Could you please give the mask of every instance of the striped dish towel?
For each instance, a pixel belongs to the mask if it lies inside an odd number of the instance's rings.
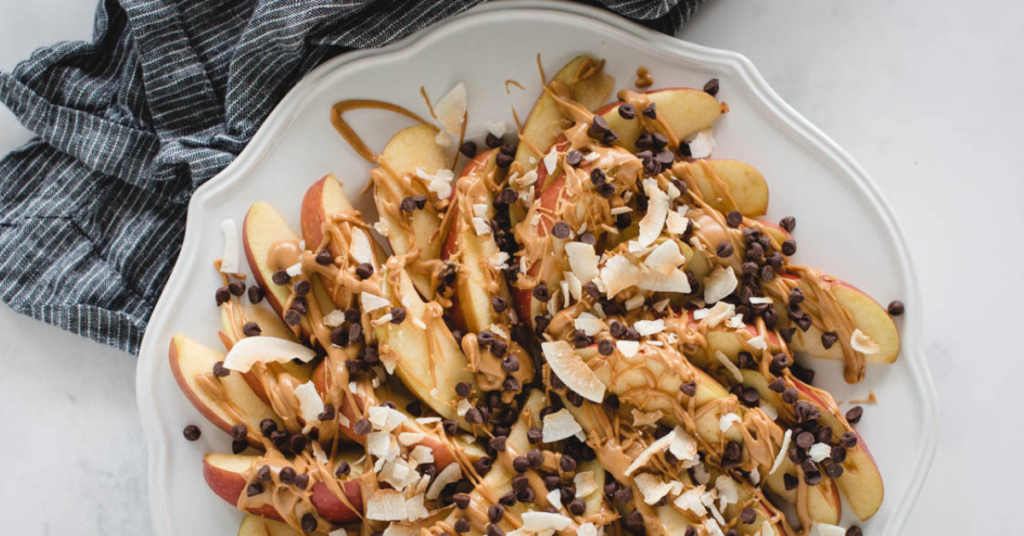
[[[0,160],[0,297],[16,311],[136,354],[149,317],[180,250],[189,198],[195,189],[230,163],[241,151],[276,104],[302,76],[332,56],[356,48],[379,47],[423,27],[466,10],[482,0],[351,0],[347,1],[239,0],[101,0],[96,16],[93,42],[65,42],[37,51],[11,73],[0,73],[0,99],[37,137]],[[704,0],[598,0],[594,3],[671,35]]]

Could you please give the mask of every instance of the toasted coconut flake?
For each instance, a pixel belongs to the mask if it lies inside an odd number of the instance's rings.
[[[443,420],[439,417],[423,417],[419,418],[415,418],[416,422],[422,425],[427,425],[437,423]]]
[[[749,299],[749,303],[752,305],[771,304],[773,303],[773,299],[770,297],[760,297],[754,296]]]
[[[670,303],[670,299],[666,298],[653,304],[653,308],[658,312],[664,312]]]
[[[626,206],[621,206],[610,209],[610,215],[615,215],[624,214],[632,212],[633,208]]]
[[[640,345],[638,341],[620,340],[616,342],[616,347],[623,356],[627,358],[633,358],[639,351]]]
[[[323,323],[327,326],[333,328],[341,326],[345,321],[345,315],[343,310],[339,309],[335,309],[323,317]]]
[[[712,304],[717,302],[733,293],[737,287],[738,283],[735,273],[729,266],[719,265],[712,272],[708,278],[705,278],[704,299],[706,303]]]
[[[376,406],[369,408],[368,419],[373,426],[375,430],[382,430],[386,432],[391,432],[404,422],[406,418],[404,414],[387,406]]]
[[[398,435],[399,443],[405,446],[410,446],[418,443],[427,437],[425,433],[402,432]]]
[[[348,536],[348,534],[345,528],[337,528],[339,529],[332,530],[329,534],[329,536]]]
[[[708,532],[709,536],[724,536],[724,535],[720,527],[726,525],[724,518],[717,508],[712,503],[709,508],[713,516],[705,521],[705,527]]]
[[[581,281],[571,272],[564,272],[564,281],[568,290],[567,289],[567,294],[572,296],[574,300],[578,302],[582,300],[582,293],[583,293]]]
[[[503,137],[507,131],[507,123],[502,120],[495,120],[487,120],[484,122],[484,126],[490,134],[498,138]]]
[[[817,530],[819,536],[844,536],[847,534],[847,530],[835,525],[821,523],[817,523],[813,525]]]
[[[406,509],[409,522],[410,521],[415,521],[429,517],[430,513],[424,504],[424,494],[420,494],[414,496],[406,501]]]
[[[637,294],[624,302],[625,307],[627,311],[631,311],[640,307],[645,303],[645,297],[641,294]]]
[[[635,322],[633,326],[641,336],[651,336],[663,332],[665,328],[664,319],[658,319],[656,320],[642,320]]]
[[[675,431],[670,431],[669,433],[654,441],[636,457],[632,464],[625,470],[625,475],[629,476],[635,471],[646,464],[653,456],[666,450],[675,437]]]
[[[566,385],[570,389],[588,400],[599,403],[604,400],[605,386],[597,376],[576,352],[568,342],[564,341],[542,343],[542,349],[544,356],[552,370]]]
[[[855,329],[850,340],[851,347],[855,350],[864,354],[875,354],[879,352],[881,348],[879,344],[878,344],[865,334],[858,329]]]
[[[767,347],[767,343],[762,335],[758,335],[747,340],[747,343],[753,348],[757,350],[765,350]]]
[[[435,137],[435,143],[441,147],[446,148],[450,146],[452,141],[451,137],[444,131],[438,131]]]
[[[312,381],[307,382],[295,388],[294,393],[299,403],[299,413],[303,420],[307,423],[319,422],[319,417],[324,411],[324,404]]]
[[[543,159],[543,163],[549,175],[553,175],[558,168],[558,153],[556,149],[552,149]]]
[[[369,499],[366,506],[366,517],[371,520],[386,521],[401,521],[408,518],[408,514],[406,508],[406,502],[402,494],[396,490],[388,489],[377,489]]]
[[[654,271],[663,275],[667,276],[687,260],[681,253],[678,244],[672,240],[666,240],[656,247],[646,258],[642,263]]]
[[[648,210],[644,217],[639,224],[639,232],[637,240],[644,247],[651,245],[661,234],[669,210],[669,200],[667,194],[659,188],[657,180],[653,179],[644,179],[643,184],[644,190],[648,198]]]
[[[519,186],[524,188],[535,184],[538,179],[538,175],[535,169],[528,172],[518,179]]]
[[[463,398],[459,400],[457,407],[457,415],[460,417],[465,417],[469,410],[472,409],[472,404],[468,400]]]
[[[367,263],[374,264],[372,248],[367,235],[361,230],[357,229],[352,232],[352,240],[350,248],[350,252],[353,258],[359,263]]]
[[[655,292],[688,293],[691,291],[688,278],[684,272],[676,268],[666,276],[656,272],[648,272],[641,275],[637,284],[638,288]]]
[[[666,218],[666,230],[673,235],[681,235],[685,233],[688,226],[688,218],[684,215],[686,214],[679,211],[668,211]]]
[[[366,450],[368,454],[378,458],[386,458],[390,449],[392,436],[389,432],[378,431],[367,434],[366,445]]]
[[[390,306],[391,302],[388,300],[377,295],[366,292],[362,292],[360,296],[361,307],[363,313],[367,313]]]
[[[725,415],[721,416],[719,422],[719,428],[722,433],[725,433],[732,427],[733,423],[742,422],[741,416],[730,412]]]
[[[706,485],[710,480],[711,475],[707,470],[703,462],[697,462],[693,467],[694,476],[697,481],[699,485]]]
[[[743,377],[738,367],[723,353],[719,350],[714,350],[714,356],[732,375],[737,382],[742,383],[743,381]]]
[[[733,329],[744,329],[746,325],[743,321],[743,316],[740,314],[736,314],[726,320],[726,326]]]
[[[435,461],[431,448],[424,445],[418,445],[409,453],[409,459],[416,462],[418,464],[425,464],[432,463]]]
[[[697,459],[697,441],[679,425],[674,428],[674,436],[668,447],[669,451],[679,460],[685,462],[691,462]],[[684,463],[684,467],[689,466]]]
[[[381,220],[373,224],[373,228],[381,235],[385,237],[389,237],[389,224],[385,221]]]
[[[787,429],[784,434],[783,441],[769,474],[770,475],[774,474],[782,464],[788,454],[792,433],[792,429]]]
[[[465,85],[460,82],[441,99],[433,108],[435,114],[443,129],[449,134],[456,135],[460,133],[462,124],[465,118],[467,107],[467,95]]]
[[[701,500],[701,496],[705,493],[705,487],[701,485],[684,492],[678,497],[674,501],[675,506],[684,511],[688,510],[700,517],[707,515],[707,510]]]
[[[547,493],[545,497],[551,506],[558,510],[562,509],[561,494],[561,489],[555,489]]]
[[[733,479],[726,475],[719,475],[715,482],[715,487],[718,491],[719,509],[724,510],[729,504],[737,504],[739,500],[739,496],[738,485]]]
[[[582,283],[586,283],[599,276],[600,272],[598,266],[598,258],[592,245],[579,242],[570,242],[565,245],[565,252],[569,262],[571,270]]]
[[[561,514],[544,512],[529,511],[522,513],[523,529],[530,531],[539,532],[548,530],[561,531],[568,527],[571,523],[571,519]]]
[[[239,237],[236,225],[234,219],[227,219],[221,222],[221,227],[224,237],[224,246],[221,259],[220,270],[223,273],[238,273],[240,269],[239,259],[240,255]]]
[[[771,404],[767,403],[761,398],[759,401],[759,409],[765,413],[772,421],[778,420],[778,411],[776,407]]]
[[[831,447],[825,443],[814,443],[808,451],[808,455],[815,463],[819,463],[827,458],[831,457]]]
[[[472,206],[474,216],[482,218],[486,218],[488,213],[488,205],[484,203],[477,203]]]
[[[491,234],[491,228],[487,220],[481,217],[473,217],[471,221],[477,236],[481,236]]]
[[[735,307],[733,304],[719,301],[709,310],[707,310],[706,323],[709,328],[715,328],[722,322],[734,316],[735,316]]]
[[[562,440],[573,436],[583,429],[572,415],[564,407],[563,409],[545,416],[543,420],[542,435],[542,442],[549,443]]]
[[[700,159],[710,157],[715,147],[715,141],[713,137],[711,128],[700,131],[689,143],[690,152],[693,159]]]
[[[693,321],[699,321],[708,317],[710,313],[710,309],[706,308],[700,308],[702,309],[697,309],[693,311]]]
[[[494,254],[490,256],[488,260],[492,267],[499,269],[504,269],[508,267],[507,262],[510,257],[508,253],[503,251],[499,251]]]
[[[668,494],[672,490],[673,486],[671,483],[665,482],[659,477],[649,473],[639,473],[634,478],[634,482],[642,495],[645,503],[649,505],[655,504]]]
[[[632,409],[633,425],[635,428],[639,428],[651,426],[655,426],[660,419],[665,415],[661,410],[656,410],[653,412],[644,412],[634,408]]]
[[[599,536],[598,529],[595,524],[591,522],[587,522],[580,525],[577,531],[577,536]]]
[[[244,338],[235,343],[224,359],[224,368],[241,372],[248,372],[256,362],[265,363],[273,362],[284,363],[296,358],[304,363],[310,362],[317,355],[313,350],[303,345],[279,338],[258,336]]]
[[[321,445],[319,441],[312,441],[311,446],[315,460],[319,463],[326,466],[330,461],[329,457],[326,454]]]
[[[303,273],[302,270],[302,266],[301,262],[295,264],[288,267],[285,271],[289,277],[295,277],[299,276]]]
[[[585,311],[579,315],[579,317],[574,320],[574,327],[578,330],[582,331],[589,336],[593,336],[606,329],[604,322],[592,314]]]
[[[756,467],[751,470],[749,474],[749,478],[750,482],[754,485],[758,485],[761,479],[759,469]]]
[[[576,474],[573,480],[577,498],[584,498],[597,491],[599,488],[596,482],[594,471],[584,471]]]
[[[457,482],[461,479],[463,474],[458,463],[450,463],[440,472],[437,475],[433,482],[428,489],[426,496],[427,499],[432,500],[437,499],[446,485]]]

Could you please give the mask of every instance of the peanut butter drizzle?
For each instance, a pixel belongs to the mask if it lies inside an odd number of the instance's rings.
[[[639,66],[636,71],[637,78],[634,84],[637,88],[647,88],[652,86],[654,82],[652,77],[647,67],[643,66]]]
[[[335,129],[357,154],[371,163],[377,163],[378,155],[369,149],[358,134],[354,130],[343,118],[344,113],[354,110],[365,109],[374,109],[392,112],[407,117],[425,125],[431,124],[418,115],[400,106],[382,101],[367,99],[353,99],[339,102],[332,106],[331,113],[331,122]],[[431,107],[431,115],[433,111]]]
[[[506,94],[510,94],[510,85],[514,86],[521,90],[525,91],[524,87],[516,81],[512,79],[507,79],[504,84],[506,90]]]

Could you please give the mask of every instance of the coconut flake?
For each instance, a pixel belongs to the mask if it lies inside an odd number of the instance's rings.
[[[709,277],[704,279],[704,299],[706,303],[712,304],[717,302],[733,293],[737,287],[738,281],[732,268],[722,265],[718,265],[712,272]]]
[[[747,343],[753,348],[759,350],[764,350],[768,347],[762,334],[747,340]]]
[[[850,342],[852,348],[857,351],[864,354],[875,354],[879,352],[881,348],[879,344],[878,344],[865,334],[858,329],[855,329],[851,337]]]
[[[571,519],[561,514],[544,512],[529,511],[523,513],[521,516],[523,524],[521,528],[528,531],[539,532],[548,530],[561,531],[568,527],[571,523]]]
[[[705,489],[703,485],[701,485],[684,492],[674,500],[674,505],[684,511],[688,510],[701,517],[707,515],[707,511],[701,499]]]
[[[420,494],[414,496],[406,501],[406,507],[408,519],[410,522],[429,517],[430,513],[424,504],[424,495]]]
[[[312,381],[307,382],[295,388],[294,393],[299,403],[299,414],[306,423],[319,422],[319,417],[324,411],[324,404]]]
[[[653,308],[658,312],[664,312],[667,307],[670,303],[670,298],[666,298],[653,304]]]
[[[337,528],[339,529],[332,530],[329,534],[329,536],[348,536],[348,534],[345,528]]]
[[[668,494],[672,489],[672,484],[667,482],[663,482],[661,478],[649,473],[639,473],[634,478],[634,482],[639,490],[646,504],[651,505],[655,504]]]
[[[374,406],[369,408],[368,419],[375,430],[382,430],[386,432],[391,432],[404,422],[406,418],[404,414],[387,406]]]
[[[576,474],[573,480],[576,491],[576,498],[585,498],[599,489],[595,479],[595,475],[593,471],[584,471]]]
[[[499,251],[489,257],[488,260],[491,266],[497,269],[503,269],[507,268],[507,262],[511,256],[507,252]]]
[[[600,272],[600,278],[605,287],[607,297],[612,298],[623,290],[638,283],[641,275],[639,269],[632,264],[625,256],[620,255],[609,258]]]
[[[834,525],[822,523],[816,523],[813,525],[817,530],[818,534],[821,536],[845,536],[848,532],[841,527]]]
[[[419,418],[415,418],[416,422],[422,425],[427,425],[437,423],[443,420],[439,417],[423,417]]]
[[[366,263],[373,264],[373,255],[372,248],[367,235],[361,230],[354,230],[352,234],[352,239],[349,251],[354,259],[360,263]]]
[[[694,321],[699,321],[708,317],[710,313],[710,309],[706,308],[703,308],[694,310],[692,316]]]
[[[684,462],[691,462],[697,459],[697,442],[692,436],[679,426],[674,427],[674,436],[668,448],[674,457]]]
[[[441,99],[433,108],[434,113],[444,130],[450,134],[455,135],[460,133],[462,124],[465,118],[467,107],[467,97],[465,85],[460,82]]]
[[[481,236],[491,234],[492,230],[488,221],[481,217],[472,217],[471,221],[477,236]]]
[[[542,343],[542,349],[544,356],[552,370],[567,387],[578,394],[591,401],[599,403],[604,400],[605,386],[597,376],[576,352],[568,342],[564,341]]]
[[[713,137],[711,129],[700,130],[693,139],[688,142],[690,150],[690,154],[693,159],[697,159],[706,158],[710,156],[715,148],[715,141]]]
[[[714,356],[732,375],[737,382],[742,383],[743,381],[743,377],[738,367],[723,353],[719,350],[714,350]]]
[[[572,415],[564,408],[548,415],[543,418],[542,437],[542,442],[549,443],[565,439],[573,436],[583,429]]]
[[[634,408],[632,409],[633,425],[635,428],[639,428],[653,426],[665,415],[661,410],[656,410],[653,412],[644,412]]]
[[[614,216],[616,215],[630,213],[633,209],[627,206],[616,207],[611,209],[610,214]]]
[[[487,120],[484,122],[484,126],[489,133],[498,138],[502,138],[507,131],[507,123],[502,120]]]
[[[809,456],[815,463],[819,463],[827,458],[831,457],[831,447],[825,443],[814,443],[807,452]]]
[[[224,367],[230,370],[234,370],[247,373],[256,362],[265,363],[273,362],[284,363],[296,358],[304,363],[310,362],[317,355],[312,349],[297,343],[280,338],[256,336],[243,338],[234,344],[224,360]]]
[[[343,310],[339,309],[335,309],[323,317],[323,323],[328,327],[334,328],[342,325],[345,321],[345,314]]]
[[[565,245],[565,252],[569,262],[571,270],[582,283],[586,283],[599,276],[600,272],[598,266],[598,258],[592,245],[579,242],[570,242]]]
[[[653,179],[644,179],[643,184],[644,190],[648,198],[648,210],[644,217],[639,224],[639,233],[637,239],[640,244],[645,247],[651,245],[660,235],[665,223],[669,207],[669,200],[667,194],[659,188],[657,180]]]
[[[594,523],[588,522],[580,525],[577,531],[577,536],[600,536],[598,529]],[[602,528],[602,534],[603,532],[603,526]]]
[[[616,342],[616,346],[622,355],[627,358],[633,358],[639,351],[639,342],[637,341],[620,340]]]
[[[733,423],[742,422],[741,417],[734,413],[729,412],[725,415],[720,417],[719,424],[719,428],[722,433],[725,433],[732,427]]]
[[[719,475],[715,482],[715,487],[718,491],[719,509],[724,510],[728,505],[738,503],[739,499],[739,493],[737,484],[733,479],[726,475]]]
[[[224,237],[224,246],[221,259],[220,270],[223,273],[237,273],[241,270],[239,262],[240,254],[239,238],[236,225],[234,219],[228,219],[221,222],[221,227]]]
[[[449,463],[442,471],[438,473],[434,480],[426,492],[426,498],[430,500],[437,499],[445,486],[456,482],[461,479],[463,474],[458,463]]]
[[[787,429],[784,434],[783,441],[779,451],[769,472],[769,475],[774,474],[776,471],[782,464],[788,454],[792,433],[792,429]]]
[[[675,431],[670,432],[653,442],[637,456],[629,467],[625,470],[625,475],[629,476],[636,470],[643,466],[655,455],[667,449],[675,437]]]
[[[726,302],[718,301],[706,314],[706,323],[709,328],[715,328],[723,321],[734,316],[735,316],[735,305]]]
[[[389,307],[392,303],[390,301],[377,295],[366,292],[362,292],[360,296],[361,307],[363,313],[368,313],[381,308]]]
[[[406,502],[402,494],[396,490],[390,489],[378,489],[371,496],[367,502],[366,509],[366,517],[371,520],[386,521],[401,521],[408,518],[408,514],[406,508]]]
[[[666,276],[656,272],[648,272],[643,274],[639,279],[637,286],[642,290],[647,290],[655,292],[690,293],[691,289],[688,278],[683,271],[676,269]]]
[[[557,170],[558,158],[558,154],[556,150],[552,149],[543,159],[543,163],[546,169],[548,174],[551,175]]]
[[[545,497],[550,505],[552,507],[559,511],[562,507],[561,496],[561,490],[556,488],[548,493]]]
[[[378,458],[386,458],[390,449],[392,436],[389,432],[377,431],[368,433],[366,441],[366,450],[368,454]]]
[[[469,410],[472,409],[472,404],[466,399],[464,398],[459,400],[457,407],[457,415],[460,417],[465,417]]]
[[[409,454],[409,459],[419,465],[423,464],[434,463],[434,458],[432,449],[424,445],[417,445]]]
[[[289,277],[296,277],[302,274],[302,266],[301,262],[295,264],[288,267],[285,271]]]
[[[398,436],[399,443],[405,446],[410,446],[418,443],[427,437],[425,433],[402,432]]]
[[[694,476],[697,481],[699,485],[706,485],[710,480],[711,475],[707,470],[703,462],[698,461],[693,467]]]
[[[767,403],[761,398],[759,401],[759,409],[765,413],[772,421],[778,420],[778,411],[776,407],[771,404]]]
[[[633,326],[641,336],[648,336],[663,332],[665,328],[664,319],[658,319],[656,320],[642,320],[635,322]]]
[[[668,211],[666,218],[666,230],[673,235],[681,235],[685,233],[688,226],[688,219],[681,211]]]
[[[770,297],[759,297],[755,296],[750,298],[748,302],[752,305],[772,304],[774,300]]]
[[[685,262],[686,258],[680,252],[678,244],[672,240],[666,240],[656,247],[646,258],[642,263],[654,271],[666,276],[668,275],[679,266]]]
[[[574,321],[574,327],[589,336],[593,336],[605,329],[605,323],[594,315],[588,312],[582,312]]]

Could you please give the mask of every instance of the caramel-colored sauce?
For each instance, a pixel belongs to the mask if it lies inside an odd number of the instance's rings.
[[[372,163],[377,163],[377,154],[368,148],[361,138],[342,116],[347,112],[362,109],[375,109],[399,114],[425,125],[431,125],[425,119],[403,107],[382,101],[367,99],[353,99],[336,103],[331,110],[331,122],[335,129],[356,153],[366,160]]]
[[[636,80],[634,84],[637,88],[647,88],[652,86],[654,82],[652,77],[647,67],[641,66],[636,69]]]

